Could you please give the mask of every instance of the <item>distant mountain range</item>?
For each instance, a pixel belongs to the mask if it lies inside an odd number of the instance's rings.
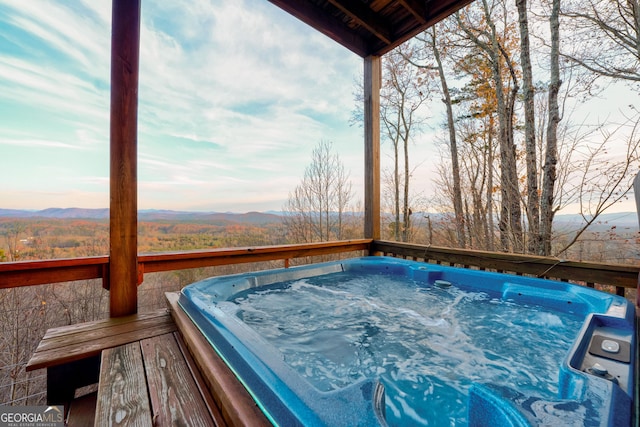
[[[284,214],[280,212],[250,212],[246,213],[218,212],[198,212],[163,210],[151,210],[139,210],[139,219],[145,221],[166,221],[233,222],[255,224],[266,224],[280,222]],[[109,209],[59,208],[50,208],[42,210],[24,210],[4,209],[0,208],[0,218],[45,218],[68,219],[109,219]],[[638,230],[638,215],[634,212],[602,214],[589,229],[593,231],[605,230],[614,227],[628,231]],[[570,230],[578,228],[584,221],[580,215],[574,214],[556,215],[554,223],[556,228]],[[439,214],[419,213],[415,215],[429,215],[433,218],[439,218]]]
[[[258,224],[267,224],[281,221],[281,216],[275,213],[250,212],[246,213],[242,213],[196,212],[177,211],[167,210],[140,210],[138,214],[140,220],[153,221],[171,220],[174,221],[203,221],[210,222],[223,221]],[[109,219],[109,209],[59,208],[50,208],[42,210],[26,210],[0,209],[0,217],[11,218],[44,218],[67,219]]]
[[[602,231],[610,229],[615,226],[619,231],[632,232],[639,230],[639,225],[638,214],[635,212],[621,212],[617,213],[608,213],[600,215],[596,220],[588,229],[592,231]],[[559,228],[567,230],[574,230],[581,226],[584,222],[583,218],[577,214],[564,214],[558,215],[554,218],[554,228]]]

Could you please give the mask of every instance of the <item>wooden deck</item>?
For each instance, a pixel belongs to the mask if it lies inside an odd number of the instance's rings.
[[[50,329],[46,334],[27,366],[28,370],[47,368],[48,405],[64,405],[69,426],[171,426],[178,425],[201,426],[216,426],[237,425],[260,426],[270,425],[251,397],[177,304],[177,294],[166,294],[170,309],[148,313]]]

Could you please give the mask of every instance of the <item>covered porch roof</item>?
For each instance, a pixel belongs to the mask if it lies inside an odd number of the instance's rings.
[[[381,56],[472,1],[470,0],[269,0],[274,4],[362,57],[372,55]]]

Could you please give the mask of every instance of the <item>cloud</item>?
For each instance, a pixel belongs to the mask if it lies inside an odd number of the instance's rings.
[[[0,145],[9,145],[35,147],[42,147],[60,149],[77,149],[81,147],[64,142],[60,141],[49,140],[31,139],[10,139],[4,138],[0,140]]]
[[[212,198],[232,211],[236,202],[244,206],[253,198],[263,206],[270,199],[276,210],[301,176],[313,146],[321,139],[330,139],[346,158],[357,157],[362,148],[360,132],[347,127],[352,104],[352,81],[362,68],[361,59],[267,2],[254,0],[197,0],[176,2],[142,2],[138,139],[140,203],[153,208],[201,206],[203,198]],[[56,150],[81,146],[96,154],[90,157],[66,159],[81,183],[87,169],[103,169],[109,138],[110,0],[95,0],[20,2],[0,0],[0,38],[9,42],[0,44],[0,108],[10,112],[11,124],[0,130],[0,141],[5,147],[23,145]],[[79,194],[69,180],[53,177],[40,177],[61,188],[60,197],[67,191],[69,197],[55,205],[78,205],[81,201],[69,199]],[[0,162],[0,167],[25,154],[12,147]],[[15,176],[35,193],[40,189],[33,177]]]

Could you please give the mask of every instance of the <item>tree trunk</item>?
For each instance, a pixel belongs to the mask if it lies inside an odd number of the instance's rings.
[[[487,51],[491,59],[492,72],[495,85],[499,134],[500,160],[501,172],[500,176],[501,198],[501,205],[499,222],[501,250],[510,252],[514,236],[513,223],[512,219],[516,205],[519,209],[519,199],[516,192],[514,201],[514,185],[517,189],[517,177],[515,159],[512,146],[510,142],[508,121],[511,119],[508,113],[508,108],[502,78],[502,70],[500,58],[500,52],[494,24],[491,20],[489,9],[486,0],[483,3],[486,18],[491,29],[491,45]]]
[[[444,98],[446,108],[447,120],[447,125],[449,132],[451,163],[452,167],[453,189],[453,202],[458,246],[462,249],[466,247],[464,216],[462,205],[460,171],[458,159],[458,151],[454,119],[451,98],[439,50],[436,44],[435,25],[431,32],[433,53],[435,58]]]
[[[486,162],[483,168],[488,172],[486,192],[487,190],[486,201],[486,210],[487,214],[486,216],[487,220],[485,224],[485,233],[487,240],[487,248],[490,252],[495,250],[494,232],[495,227],[494,222],[493,197],[494,176],[493,171],[493,162],[494,158],[493,141],[494,130],[495,128],[494,121],[490,116],[489,121],[489,126]]]
[[[557,148],[557,130],[560,119],[560,115],[558,103],[558,94],[561,83],[559,73],[559,22],[560,0],[553,0],[550,21],[551,48],[550,55],[550,81],[548,95],[548,110],[549,118],[547,126],[546,150],[545,161],[543,169],[543,176],[541,208],[541,232],[542,245],[540,255],[551,255],[551,242],[553,218],[555,213],[554,208],[554,192],[556,180]]]
[[[410,176],[409,165],[408,142],[408,138],[404,138],[404,177],[403,200],[403,241],[407,243],[410,239],[410,234],[411,228],[410,220],[411,210],[409,204],[409,186]]]
[[[395,210],[394,233],[394,237],[396,241],[401,241],[400,234],[400,204],[399,163],[398,141],[396,140],[394,144],[394,189],[395,193],[394,196]]]
[[[538,253],[541,246],[539,221],[540,217],[539,208],[538,179],[535,132],[535,119],[534,92],[530,50],[529,33],[527,11],[527,0],[516,0],[519,20],[520,34],[520,44],[521,50],[520,54],[523,77],[524,124],[526,155],[527,189],[527,214],[529,229],[528,253]]]

